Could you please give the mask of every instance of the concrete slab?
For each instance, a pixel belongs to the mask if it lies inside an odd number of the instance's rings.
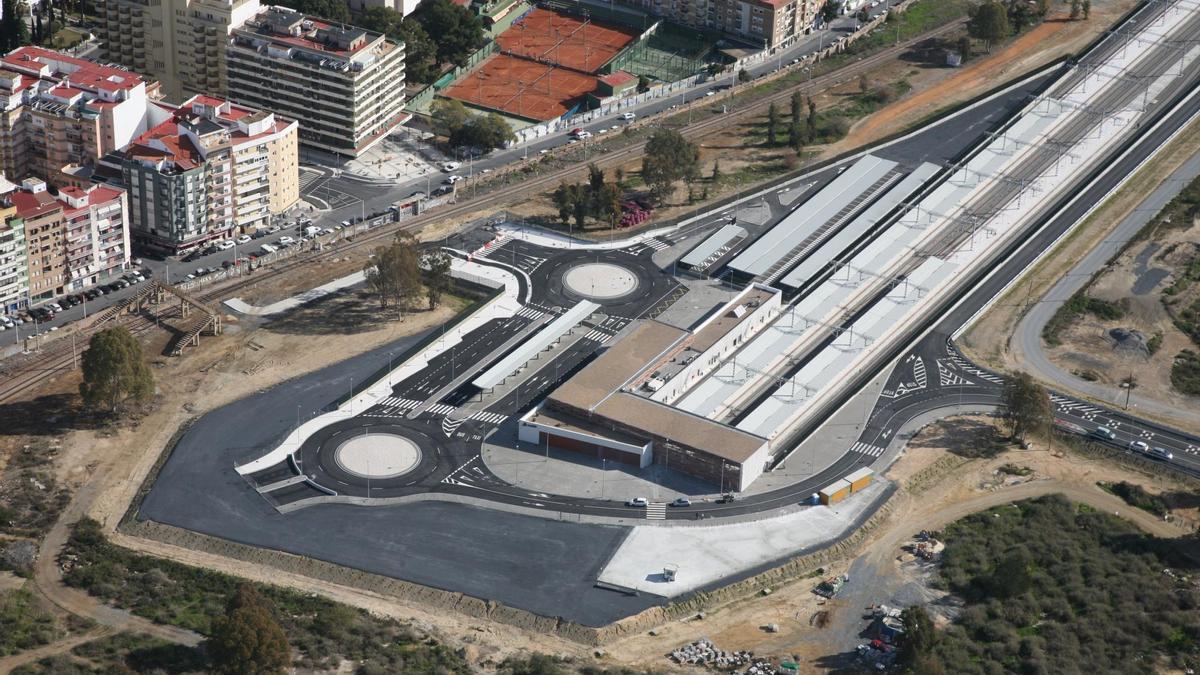
[[[366,273],[359,271],[288,298],[263,306],[250,304],[239,298],[232,298],[223,302],[225,306],[243,315],[260,316],[266,316],[283,313],[302,305],[327,296],[335,292],[364,282]]]
[[[777,561],[839,538],[858,524],[859,520],[886,489],[887,484],[879,481],[833,507],[819,506],[773,518],[740,524],[667,528],[648,526],[635,527],[600,573],[600,581],[666,597],[673,597],[696,590],[730,576]],[[663,565],[678,564],[677,580],[667,583],[663,578]]]

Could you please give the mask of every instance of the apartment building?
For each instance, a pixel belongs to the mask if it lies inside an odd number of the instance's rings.
[[[102,65],[38,47],[27,46],[19,48],[0,58],[0,170],[15,179],[35,175],[56,184],[61,170],[66,165],[88,166],[104,154],[123,147],[148,128],[152,121],[152,101],[160,94],[157,83],[147,81],[124,68]]]
[[[7,202],[23,222],[25,233],[26,265],[28,280],[27,296],[31,304],[66,293],[82,290],[126,269],[130,259],[130,243],[126,218],[127,204],[125,191],[108,186],[92,185],[86,188],[68,187],[53,193],[47,183],[37,178],[27,178],[20,188],[7,196]]]
[[[179,252],[268,226],[272,216],[291,208],[299,199],[298,122],[209,96],[195,96],[171,111],[171,118],[143,134],[121,154],[122,180],[129,191],[132,206],[131,227],[135,241],[157,249]]]
[[[755,47],[772,48],[786,45],[811,31],[823,1],[811,0],[624,0],[627,4],[682,25],[697,29],[711,29],[720,31]]]
[[[234,31],[227,56],[229,98],[237,103],[273,111],[300,122],[299,141],[306,146],[344,156],[356,156],[384,136],[395,126],[404,121],[404,45],[387,39],[381,34],[359,28],[329,24],[283,7],[268,7]]]
[[[179,100],[195,94],[206,93],[222,96],[226,93],[225,68],[226,47],[232,30],[260,12],[260,0],[97,0],[96,6],[99,22],[95,32],[103,42],[103,53],[106,58],[153,77],[162,83],[165,95],[171,100]]]
[[[24,221],[17,213],[17,208],[7,201],[7,196],[18,187],[0,176],[0,313],[8,313],[21,309],[27,301],[29,290]]]

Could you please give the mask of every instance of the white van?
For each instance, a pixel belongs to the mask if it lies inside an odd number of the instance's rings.
[[[268,244],[263,244],[260,249],[263,255],[271,254],[279,250],[275,246]]]
[[[312,237],[315,236],[321,232],[321,228],[316,226],[310,225],[304,228],[303,233],[306,236]]]

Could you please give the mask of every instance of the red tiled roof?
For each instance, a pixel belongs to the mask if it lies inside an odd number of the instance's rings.
[[[11,203],[17,210],[20,217],[28,219],[50,212],[62,206],[54,197],[47,192],[33,193],[23,190],[17,190],[10,194]]]
[[[129,71],[116,67],[103,65],[69,56],[63,53],[34,46],[22,46],[0,59],[4,66],[15,71],[45,79],[60,80],[67,79],[72,87],[90,90],[118,91],[131,89],[145,83],[140,77]]]
[[[612,87],[617,87],[628,83],[637,81],[637,77],[623,70],[620,70],[610,74],[599,78],[600,81]]]

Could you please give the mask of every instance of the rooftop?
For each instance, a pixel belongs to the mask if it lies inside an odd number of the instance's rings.
[[[388,51],[395,46],[386,40],[380,41],[382,34],[357,27],[326,22],[281,6],[268,6],[248,22],[237,32],[270,41],[278,45],[285,45],[330,55],[348,58],[376,46]]]
[[[147,83],[141,77],[123,68],[99,64],[51,50],[34,46],[23,46],[0,58],[3,69],[42,79],[63,82],[73,88],[96,92],[112,93],[131,90]]]

